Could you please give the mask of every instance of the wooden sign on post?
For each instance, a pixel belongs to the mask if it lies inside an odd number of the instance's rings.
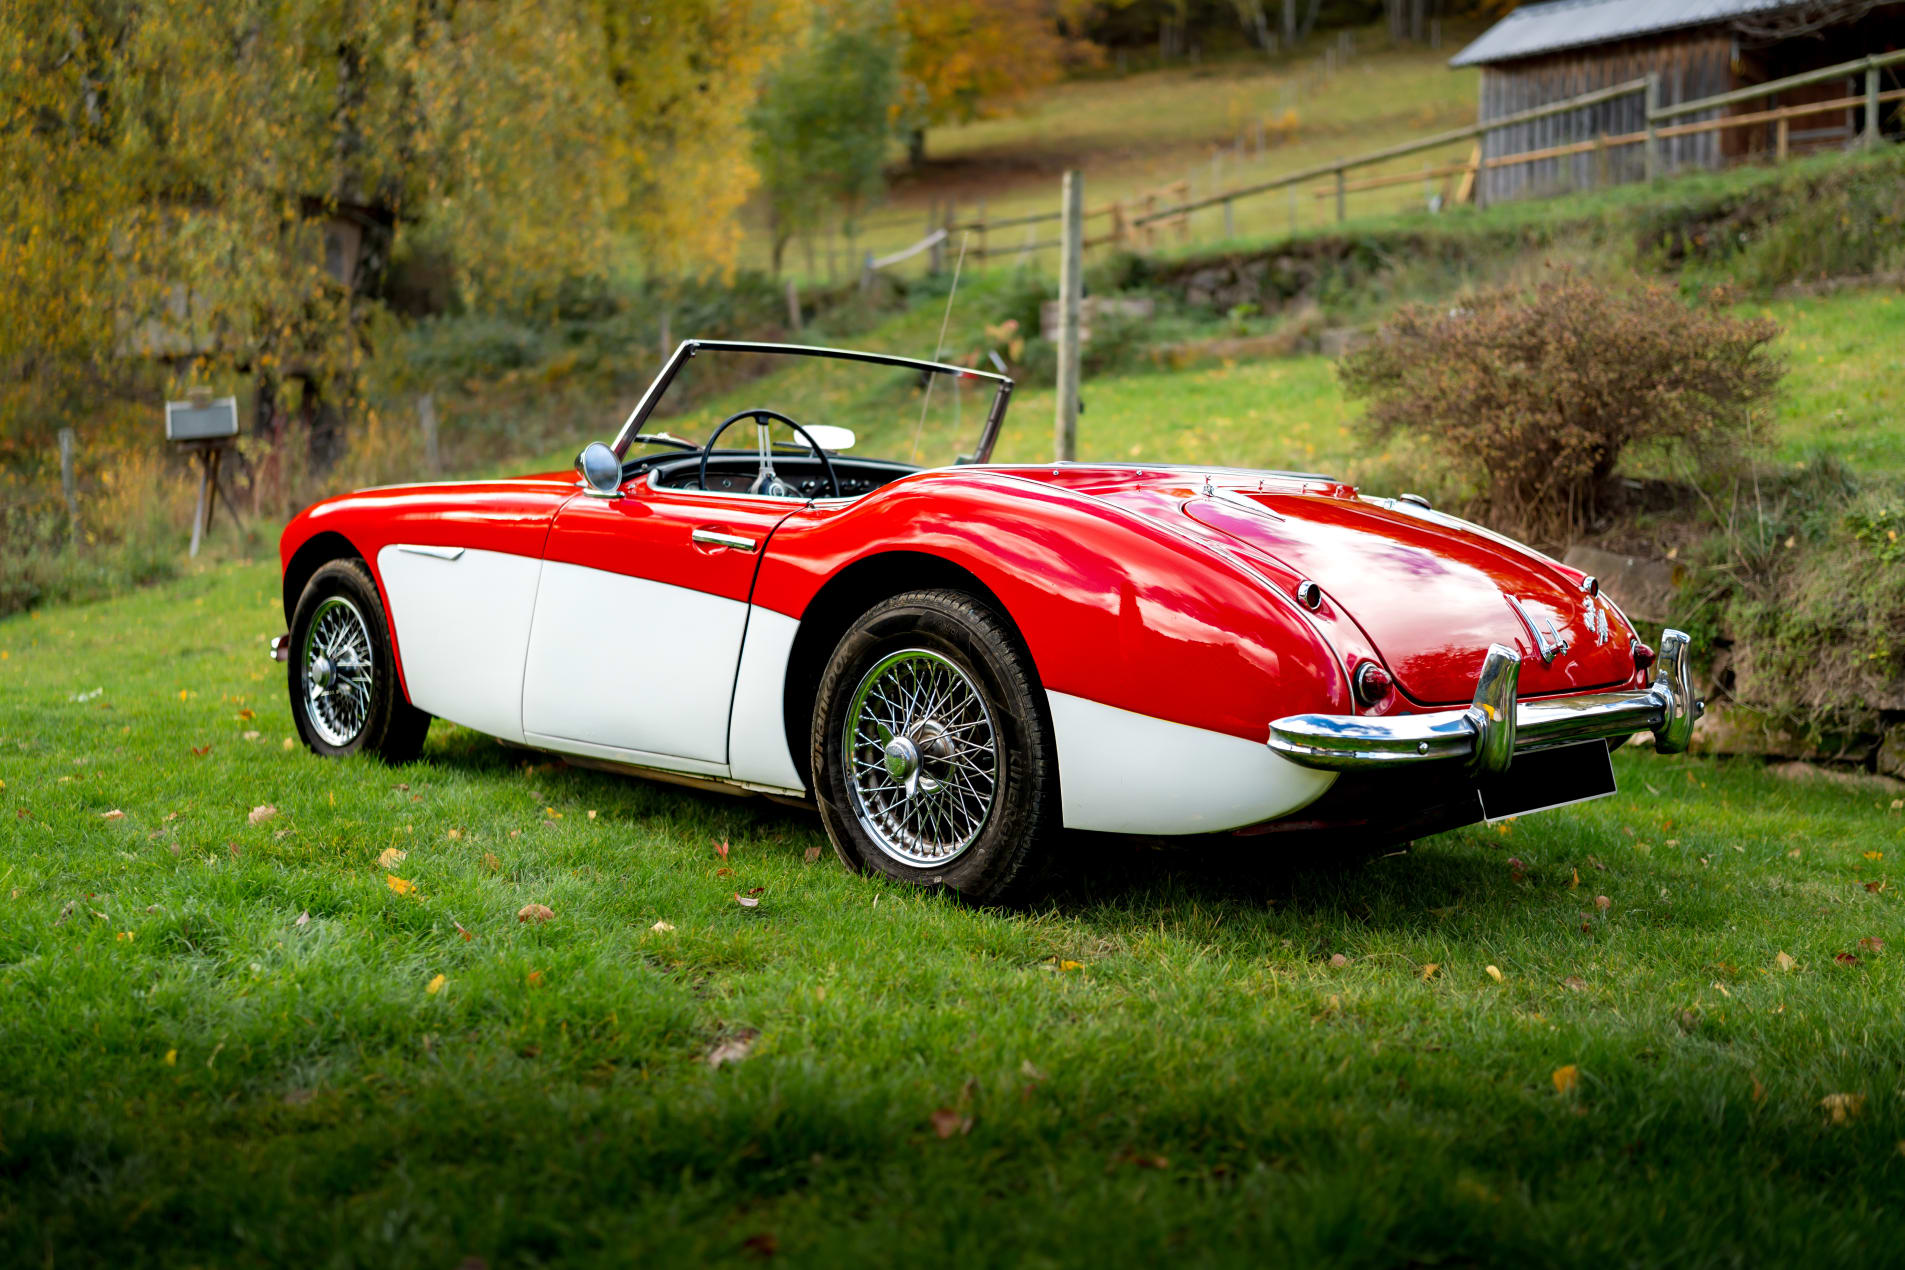
[[[192,452],[200,468],[200,479],[189,554],[195,558],[210,523],[218,495],[223,493],[232,519],[239,519],[235,502],[223,486],[220,474],[223,454],[234,442],[238,432],[236,400],[232,397],[212,399],[208,393],[194,392],[187,401],[168,401],[165,405],[166,439]]]

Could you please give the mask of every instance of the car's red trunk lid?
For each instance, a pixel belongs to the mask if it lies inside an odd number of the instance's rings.
[[[1595,619],[1593,602],[1574,581],[1536,555],[1469,527],[1390,508],[1338,492],[1311,492],[1299,486],[1286,490],[1234,490],[1186,500],[1184,510],[1195,522],[1260,550],[1319,585],[1361,627],[1410,699],[1433,706],[1470,701],[1483,656],[1494,642],[1522,652],[1521,694],[1530,695],[1613,687],[1632,677],[1634,667],[1625,631]],[[1532,626],[1551,622],[1554,634],[1569,647],[1544,666]]]

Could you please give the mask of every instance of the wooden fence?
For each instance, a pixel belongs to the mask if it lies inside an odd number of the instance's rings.
[[[1788,160],[1793,119],[1859,108],[1864,109],[1863,145],[1878,142],[1881,105],[1905,99],[1905,89],[1880,91],[1880,70],[1905,63],[1905,51],[1874,55],[1708,97],[1661,105],[1658,75],[1637,78],[1552,103],[1362,154],[1302,168],[1273,178],[1191,199],[1188,180],[1085,210],[1084,248],[1115,246],[1130,250],[1154,249],[1163,233],[1187,241],[1192,212],[1221,208],[1225,238],[1235,237],[1235,204],[1283,190],[1293,198],[1307,185],[1314,200],[1333,200],[1336,221],[1348,219],[1348,194],[1416,182],[1445,182],[1445,201],[1486,203],[1487,195],[1481,172],[1579,155],[1594,155],[1594,184],[1614,184],[1613,152],[1643,146],[1642,170],[1648,180],[1663,174],[1662,143],[1675,138],[1739,128],[1773,127],[1772,159]],[[976,217],[955,221],[950,205],[932,210],[929,236],[899,254],[868,264],[878,266],[931,250],[930,268],[937,270],[940,252],[961,232],[972,234],[966,252],[980,261],[1063,247],[1060,238],[1039,239],[1037,228],[1061,220],[1059,210],[989,220],[981,203]],[[1644,96],[1643,130],[1616,134],[1606,133],[1514,154],[1484,157],[1486,140],[1491,133],[1636,95]],[[1671,121],[1763,99],[1794,88],[1862,74],[1863,94],[1677,123]],[[1467,158],[1351,180],[1352,172],[1467,141],[1472,145]],[[1006,231],[1026,229],[1023,242],[1014,242]]]

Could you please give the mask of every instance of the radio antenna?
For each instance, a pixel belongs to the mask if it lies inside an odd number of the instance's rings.
[[[955,269],[932,361],[938,363],[942,355],[952,309],[960,279],[965,254],[970,235],[970,230],[962,232],[959,254],[955,262]],[[928,381],[909,461],[916,462],[925,421],[930,404],[930,399],[939,374],[934,371]]]

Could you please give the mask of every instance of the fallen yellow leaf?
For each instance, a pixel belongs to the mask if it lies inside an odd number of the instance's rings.
[[[442,989],[446,982],[446,975],[439,973],[432,978],[426,986],[426,994],[435,995]]]
[[[586,815],[587,819],[592,821],[597,818],[597,811],[592,809],[587,811]]]
[[[541,986],[543,978],[541,971],[530,971],[526,977],[527,986],[533,988]]]
[[[390,890],[398,895],[405,895],[412,894],[416,889],[414,884],[393,874],[387,874],[386,881]]]
[[[120,931],[115,936],[116,941],[132,941],[135,937],[135,932],[131,931]]]
[[[1421,965],[1419,969],[1419,976],[1424,980],[1428,980],[1432,978],[1440,968],[1440,963],[1429,962]]]
[[[178,693],[178,699],[181,701],[186,701],[189,695],[188,690],[181,688]]]
[[[1059,959],[1056,964],[1059,971],[1064,972],[1076,971],[1082,968],[1082,963],[1074,960]]]
[[[1872,850],[1861,853],[1864,859],[1870,861],[1879,861],[1883,859],[1883,851]]]
[[[177,1056],[177,1049],[168,1049],[164,1057],[164,1063],[168,1066],[176,1066]]]
[[[1499,968],[1492,964],[1485,966],[1485,972],[1497,983],[1503,982],[1503,975]]]
[[[282,740],[282,748],[286,751],[291,751],[295,749],[295,742],[293,737],[287,736]]]
[[[248,824],[257,825],[273,818],[278,814],[277,809],[274,805],[262,805],[252,808],[248,814]]]
[[[524,905],[518,912],[518,921],[524,923],[533,922],[540,923],[545,922],[553,918],[554,914],[552,909],[545,905],[533,902]]]
[[[461,840],[463,834],[461,830],[457,828],[452,828],[446,831],[447,839],[453,841]]]
[[[664,920],[659,920],[650,927],[651,931],[664,933],[673,931],[677,928],[672,924]]]
[[[1820,1102],[1820,1107],[1828,1112],[1832,1123],[1843,1124],[1859,1116],[1864,1111],[1866,1096],[1862,1093],[1833,1093],[1825,1096]]]
[[[1557,1093],[1565,1095],[1571,1092],[1579,1085],[1579,1074],[1577,1066],[1571,1063],[1558,1068],[1552,1073],[1552,1081]]]
[[[1789,954],[1782,950],[1777,955],[1775,959],[1776,964],[1781,971],[1790,972],[1794,970],[1797,963]]]
[[[407,852],[403,850],[392,847],[384,849],[380,854],[377,861],[378,866],[387,870],[393,868],[407,857]]]

